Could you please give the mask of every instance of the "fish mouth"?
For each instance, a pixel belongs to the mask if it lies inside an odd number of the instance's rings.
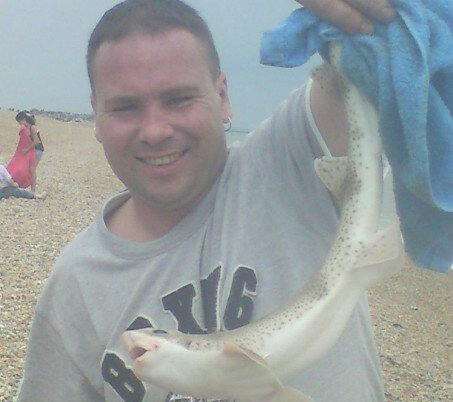
[[[131,360],[136,360],[140,358],[146,354],[148,352],[149,352],[148,350],[144,348],[139,346],[134,346],[136,347],[132,347],[129,351],[130,357],[133,359]]]
[[[146,353],[154,351],[158,349],[159,343],[154,341],[147,336],[137,331],[126,331],[122,336],[122,341],[131,359],[135,361],[143,359],[143,358]]]

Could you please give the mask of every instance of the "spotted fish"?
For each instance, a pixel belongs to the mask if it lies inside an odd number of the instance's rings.
[[[324,355],[340,337],[359,299],[370,286],[394,272],[394,268],[379,263],[397,257],[401,251],[398,224],[393,224],[384,230],[378,230],[382,195],[382,169],[381,146],[375,109],[339,71],[340,46],[336,45],[331,47],[331,62],[338,75],[338,83],[344,100],[349,124],[348,141],[348,156],[343,158],[328,157],[315,160],[315,169],[341,207],[340,221],[334,241],[322,267],[284,309],[237,329],[204,335],[191,335],[159,329],[149,329],[126,331],[121,338],[133,361],[133,370],[140,379],[163,389],[200,398],[209,398],[245,402],[260,401],[275,402],[310,401],[310,397],[293,388],[285,387],[280,379],[295,375]]]

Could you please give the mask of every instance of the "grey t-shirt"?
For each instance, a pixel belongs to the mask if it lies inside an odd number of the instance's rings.
[[[334,235],[337,219],[331,200],[314,172],[312,151],[308,139],[303,87],[293,92],[270,119],[265,120],[243,143],[231,146],[225,169],[211,190],[195,209],[162,238],[146,243],[128,242],[107,231],[103,217],[127,199],[127,191],[117,195],[107,203],[100,218],[66,247],[57,263],[36,308],[19,401],[148,401],[157,402],[187,400],[141,383],[133,374],[129,357],[120,344],[119,337],[127,329],[148,326],[171,328],[193,333],[235,328],[279,309],[307,282],[311,274],[320,268]],[[379,364],[374,344],[365,294],[354,312],[341,338],[328,355],[295,378],[281,380],[289,385],[295,386],[318,402],[363,402],[384,400]]]

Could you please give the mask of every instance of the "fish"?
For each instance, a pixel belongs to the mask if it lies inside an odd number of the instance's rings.
[[[335,72],[345,106],[348,123],[348,152],[346,157],[322,157],[314,161],[315,171],[327,187],[341,212],[335,238],[320,270],[316,272],[287,305],[280,310],[236,329],[196,335],[158,328],[124,331],[121,340],[132,360],[134,373],[144,382],[169,391],[200,398],[250,402],[254,401],[277,402],[305,402],[313,400],[301,390],[285,386],[281,379],[295,376],[326,354],[341,335],[358,301],[368,288],[396,272],[396,267],[380,263],[397,257],[401,252],[399,225],[396,219],[382,229],[379,223],[381,209],[383,178],[382,147],[378,127],[378,116],[372,104],[341,72],[340,62],[341,48],[338,43],[330,46],[330,64]]]

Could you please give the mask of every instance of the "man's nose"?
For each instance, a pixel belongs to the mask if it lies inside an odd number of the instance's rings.
[[[162,108],[152,105],[154,106],[148,106],[143,110],[139,133],[139,140],[145,142],[151,145],[159,144],[172,137],[173,131],[168,114],[162,109]]]

